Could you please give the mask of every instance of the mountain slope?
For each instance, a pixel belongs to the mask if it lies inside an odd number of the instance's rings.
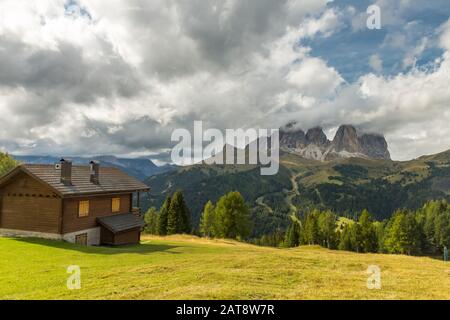
[[[276,176],[261,177],[258,166],[215,166],[199,165],[181,168],[176,171],[149,178],[145,181],[151,188],[151,196],[147,200],[147,205],[159,207],[166,196],[179,188],[185,192],[188,204],[192,211],[194,224],[198,224],[201,211],[205,203],[209,200],[215,201],[226,192],[236,190],[241,192],[252,209],[253,220],[255,225],[254,236],[261,235],[279,228],[284,229],[289,222],[289,215],[295,210],[301,214],[312,208],[329,208],[341,215],[352,216],[367,208],[378,219],[388,218],[396,209],[404,207],[414,209],[419,208],[426,200],[446,198],[450,200],[450,150],[449,152],[405,162],[396,162],[391,160],[355,158],[336,159],[331,161],[321,161],[311,160],[295,154],[282,152],[281,157],[280,172]]]
[[[151,187],[150,196],[144,196],[144,202],[149,206],[154,206],[159,208],[166,197],[179,189],[183,190],[185,197],[193,218],[193,224],[197,226],[204,206],[208,200],[217,201],[224,194],[228,192],[238,190],[249,203],[256,203],[260,197],[278,193],[281,190],[287,190],[291,188],[290,177],[290,172],[285,167],[281,167],[279,173],[274,176],[261,176],[259,166],[254,166],[197,165],[192,167],[181,168],[176,171],[155,176],[148,178],[145,182]],[[281,214],[282,225],[284,226],[285,214],[281,212],[277,212],[271,215],[274,220],[278,221],[277,214]],[[267,228],[271,230],[272,226]]]

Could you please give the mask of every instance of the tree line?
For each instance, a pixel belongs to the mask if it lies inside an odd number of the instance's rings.
[[[166,235],[181,234],[188,234],[192,232],[191,227],[191,213],[187,206],[181,191],[177,191],[172,195],[167,197],[158,212],[155,208],[150,208],[144,216],[145,222],[145,232],[151,234],[166,236]]]
[[[356,221],[348,218],[338,218],[332,211],[325,211],[313,210],[301,218],[293,216],[292,221],[279,245],[287,247],[295,247],[301,245],[320,245],[327,248],[366,253],[385,253],[415,255],[432,255],[441,254],[445,247],[450,247],[450,204],[445,200],[427,202],[423,207],[416,211],[412,211],[404,209],[397,210],[391,218],[381,222],[373,220],[371,215],[367,210],[363,210]]]
[[[252,226],[251,223],[249,209],[242,195],[238,192],[231,192],[222,196],[215,205],[209,200],[205,206],[201,218],[199,230],[192,229],[191,220],[191,214],[185,202],[183,195],[181,191],[177,191],[172,196],[168,196],[162,205],[159,211],[154,208],[150,208],[145,215],[145,232],[151,234],[159,235],[188,234],[196,234],[208,237],[235,239],[243,240],[250,234]]]
[[[193,234],[211,238],[220,238],[235,239],[265,246],[284,247],[296,247],[302,245],[319,245],[329,249],[351,251],[362,253],[385,253],[415,255],[434,255],[441,254],[445,247],[450,247],[450,205],[446,200],[432,201],[427,202],[423,207],[415,211],[404,209],[397,210],[389,219],[382,221],[375,221],[368,210],[364,210],[354,219],[339,217],[330,210],[322,211],[316,209],[312,210],[300,217],[296,215],[291,216],[291,222],[287,230],[276,229],[272,234],[264,236],[258,239],[248,239],[252,229],[249,208],[240,192],[231,192],[224,195],[215,203],[211,201],[207,202],[201,215],[199,229],[192,228],[191,214],[181,191],[177,191],[172,195],[167,197],[159,210],[153,208],[149,209],[145,216],[145,232],[156,235]]]

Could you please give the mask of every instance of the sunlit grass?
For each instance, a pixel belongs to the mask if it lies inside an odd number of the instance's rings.
[[[199,239],[194,237],[175,236],[166,238],[145,237],[141,245],[121,248],[88,248],[60,242],[37,240],[0,239],[0,298],[5,299],[450,299],[450,265],[436,259],[388,255],[362,254],[328,250],[316,247],[304,247],[293,249],[263,248],[231,241]],[[382,271],[382,290],[368,290],[366,284],[368,276],[366,272],[369,265],[378,265]],[[81,290],[68,290],[65,284],[69,275],[66,271],[69,265],[79,265],[81,269]]]

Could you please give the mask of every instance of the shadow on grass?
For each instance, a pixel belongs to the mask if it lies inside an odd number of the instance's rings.
[[[23,242],[31,244],[55,248],[65,250],[71,250],[89,254],[102,254],[106,255],[123,254],[150,254],[158,252],[166,252],[172,254],[178,254],[178,252],[168,251],[172,249],[177,248],[177,246],[170,245],[152,244],[147,242],[144,244],[117,246],[82,246],[58,240],[50,240],[35,238],[14,238],[15,241]]]

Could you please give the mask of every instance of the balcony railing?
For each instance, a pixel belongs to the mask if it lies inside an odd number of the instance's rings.
[[[131,213],[136,215],[140,215],[142,214],[141,209],[142,208],[137,207],[133,207],[131,211]]]

